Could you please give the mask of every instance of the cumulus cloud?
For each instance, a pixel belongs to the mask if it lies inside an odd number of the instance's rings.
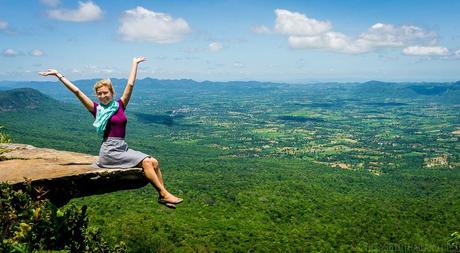
[[[341,33],[333,32],[329,32],[316,36],[289,36],[288,40],[290,47],[298,49],[326,49],[339,52],[346,53],[360,53],[367,52],[369,48],[356,44],[352,39],[345,35]]]
[[[55,7],[59,5],[60,4],[60,0],[40,0],[41,3],[47,6],[51,7]]]
[[[16,50],[8,48],[9,49],[5,49],[2,54],[4,55],[2,56],[10,57],[14,57],[18,55],[19,54]]]
[[[64,21],[79,22],[85,22],[94,21],[102,18],[103,13],[102,9],[91,1],[86,2],[79,2],[79,6],[78,9],[72,10],[67,9],[63,9],[49,10],[48,13],[48,17],[55,19]]]
[[[279,33],[288,36],[288,43],[291,48],[300,49],[321,49],[344,53],[356,54],[369,52],[379,48],[400,48],[415,45],[435,46],[437,39],[437,34],[419,27],[411,25],[396,26],[391,24],[377,23],[371,26],[357,37],[351,37],[345,34],[338,32],[332,30],[332,24],[328,21],[317,20],[300,13],[279,9],[275,10],[276,17],[274,30]]]
[[[279,32],[279,33],[288,35],[307,36],[312,36],[324,33],[332,29],[332,24],[328,21],[319,21],[315,19],[309,18],[303,14],[282,9],[276,9],[275,12],[276,16],[275,25],[275,31]]]
[[[39,57],[44,55],[44,52],[43,51],[38,49],[36,49],[32,50],[29,54],[32,56],[34,56]]]
[[[448,49],[444,47],[434,46],[410,46],[403,49],[403,53],[407,55],[424,56],[446,56],[450,53]]]
[[[356,43],[361,43],[370,47],[402,47],[412,43],[421,43],[428,44],[432,45],[436,43],[437,36],[435,32],[427,31],[419,27],[410,25],[396,26],[390,24],[376,23],[368,29],[368,31],[360,35]]]
[[[123,40],[128,41],[142,41],[160,43],[174,43],[183,40],[186,35],[191,32],[191,30],[187,22],[181,18],[174,18],[168,14],[155,12],[139,6],[134,9],[126,10],[120,20],[121,24],[118,29],[119,34],[121,35]]]
[[[259,26],[252,27],[252,32],[260,34],[264,34],[271,33],[271,30],[267,27],[263,25],[259,25]]]
[[[0,30],[3,30],[7,28],[8,27],[8,23],[6,21],[0,20]]]
[[[221,50],[222,48],[222,44],[218,42],[211,42],[208,47],[210,51],[216,52]]]
[[[364,53],[369,52],[378,48],[391,48],[404,47],[414,43],[428,44],[430,45],[435,43],[436,39],[436,33],[427,31],[415,26],[395,26],[388,24],[377,23],[369,28],[366,32],[360,34],[358,38],[353,38],[342,33],[334,32],[328,32],[315,36],[288,36],[289,45],[293,48],[321,48],[344,53]]]

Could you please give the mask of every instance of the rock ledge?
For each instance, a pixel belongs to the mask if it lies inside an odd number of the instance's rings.
[[[12,185],[16,188],[24,187],[24,182],[28,182],[48,198],[57,204],[61,204],[65,203],[72,198],[91,195],[111,192],[120,190],[140,188],[146,185],[147,181],[144,176],[141,168],[126,168],[114,169],[96,168],[92,166],[98,157],[80,153],[43,148],[38,148],[30,145],[22,144],[0,144],[0,182],[5,182]]]

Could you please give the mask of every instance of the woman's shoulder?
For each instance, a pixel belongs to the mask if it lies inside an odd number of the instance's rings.
[[[93,103],[93,110],[89,112],[94,116],[96,116],[97,108],[99,105],[99,104],[94,101],[92,101]]]
[[[119,107],[120,105],[122,109],[125,110],[125,106],[122,100],[120,99],[122,98],[118,99],[117,101],[119,105]]]

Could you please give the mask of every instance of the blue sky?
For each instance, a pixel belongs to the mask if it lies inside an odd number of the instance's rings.
[[[111,1],[95,0],[91,1],[39,0],[0,0],[0,80],[45,80],[35,73],[50,68],[55,68],[71,79],[127,77],[132,57],[140,55],[147,57],[148,61],[141,64],[138,78],[149,77],[163,79],[186,79],[219,81],[240,80],[250,80],[294,83],[336,81],[342,82],[375,80],[390,81],[460,81],[460,34],[458,13],[460,1],[446,0],[367,1],[361,0],[335,1],[239,1],[235,0],[209,1],[172,0],[162,1]]]

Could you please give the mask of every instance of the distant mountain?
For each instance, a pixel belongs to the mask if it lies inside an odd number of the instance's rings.
[[[306,84],[291,84],[249,81],[231,81],[221,82],[203,81],[199,82],[189,79],[163,80],[151,78],[137,79],[133,95],[133,105],[138,104],[137,99],[156,101],[166,105],[173,98],[193,96],[207,96],[211,94],[234,96],[249,96],[255,94],[264,94],[269,95],[294,89],[311,91],[311,94],[325,92],[332,94],[346,93],[352,96],[362,98],[385,99],[417,98],[428,99],[433,102],[460,103],[460,81],[454,82],[388,82],[373,80],[360,83],[328,83]],[[39,82],[35,81],[0,81],[0,91],[7,89],[20,88],[32,88],[37,90],[51,97],[67,104],[80,104],[77,98],[56,80]],[[92,100],[97,101],[93,88],[98,79],[89,79],[87,80],[76,80],[72,81]],[[34,108],[36,102],[32,101],[21,107],[19,102],[14,101],[8,102],[2,98],[0,107],[2,111],[18,108]],[[126,79],[111,78],[115,88],[116,98],[121,96],[127,81]],[[31,94],[30,100],[34,98]],[[9,93],[9,97],[14,96]]]
[[[436,85],[438,86],[432,85],[418,85],[414,86],[409,86],[408,88],[414,91],[419,94],[424,95],[440,95],[446,92],[450,87],[448,86],[442,86]]]
[[[456,81],[458,82],[448,83],[428,83],[416,84],[408,86],[408,88],[414,91],[419,94],[432,96],[433,95],[445,95],[443,94],[452,95],[459,95],[457,90],[460,90],[460,81]]]
[[[376,85],[374,86],[382,85],[386,85],[391,84],[391,83],[380,81],[375,80],[372,80],[362,83],[364,85]]]
[[[65,104],[48,96],[44,94],[37,90],[30,88],[18,88],[20,89],[15,89],[3,91],[0,91],[0,112],[12,111],[29,110],[34,110],[53,107],[60,107]]]

